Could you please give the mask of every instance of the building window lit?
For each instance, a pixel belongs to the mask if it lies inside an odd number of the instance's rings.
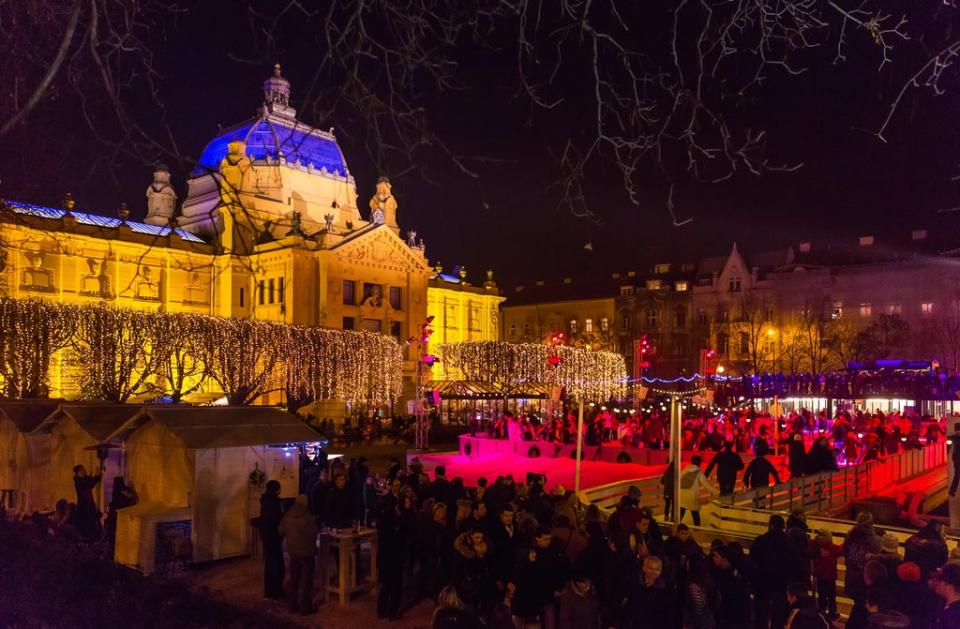
[[[868,318],[872,316],[872,305],[869,303],[861,303],[859,307],[859,313],[861,317]]]
[[[270,304],[275,303],[275,282],[273,278],[270,278],[268,282],[268,300]]]
[[[842,306],[842,302],[835,302],[832,307],[831,314],[831,319],[836,320],[842,318],[843,310]]]
[[[689,285],[687,281],[676,281],[675,284],[675,292],[685,292],[689,290]]]
[[[600,328],[602,332],[606,332],[609,331],[609,319],[606,317],[604,317],[600,319]]]
[[[577,334],[578,330],[578,323],[576,319],[571,319],[569,323],[569,332],[572,334]]]
[[[356,301],[356,283],[352,280],[343,280],[343,305],[355,305]],[[344,328],[348,330],[353,328]]]
[[[646,288],[649,290],[658,290],[662,288],[662,284],[661,280],[657,279],[646,280]]]
[[[620,296],[630,296],[634,295],[634,286],[621,286],[620,289]]]
[[[585,318],[584,326],[585,332],[590,333],[594,332],[593,331],[593,324],[592,319],[588,318],[586,320]]]
[[[739,350],[741,355],[745,355],[749,354],[749,335],[745,332],[740,332],[739,337]]]
[[[390,303],[391,307],[395,310],[402,310],[402,291],[400,287],[390,287],[389,291]]]
[[[516,335],[516,326],[515,324],[511,324],[509,329],[510,331],[509,333],[511,338],[515,337]]]
[[[670,270],[670,264],[658,264],[654,266],[654,273],[660,275],[668,273]]]
[[[659,320],[659,310],[654,309],[646,311],[645,319],[646,327],[650,328],[654,328],[658,326]]]
[[[278,280],[278,303],[284,303],[285,299],[285,279],[281,276]]]
[[[901,304],[889,304],[887,307],[887,314],[894,315],[901,315]]]
[[[932,314],[934,305],[932,302],[921,303],[921,312],[924,316],[928,316]]]

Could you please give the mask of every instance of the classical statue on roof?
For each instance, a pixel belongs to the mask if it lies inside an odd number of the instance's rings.
[[[397,227],[396,217],[397,203],[395,198],[392,194],[392,187],[389,178],[385,176],[380,176],[377,182],[376,191],[369,204],[371,211],[371,221],[377,224],[385,224],[391,227]]]

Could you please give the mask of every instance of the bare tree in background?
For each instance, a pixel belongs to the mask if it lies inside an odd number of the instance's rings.
[[[740,173],[757,174],[800,167],[790,149],[768,135],[764,119],[755,115],[755,101],[764,97],[765,84],[841,64],[855,64],[863,81],[851,90],[882,86],[884,103],[867,129],[883,142],[902,124],[901,110],[917,96],[942,94],[957,79],[960,10],[954,2],[795,0],[681,0],[673,3],[575,0],[406,0],[335,0],[317,5],[291,0],[284,2],[205,2],[204,10],[221,13],[223,29],[246,24],[247,32],[229,32],[237,47],[228,51],[232,59],[262,68],[288,54],[316,60],[300,106],[318,126],[337,120],[363,142],[376,166],[397,176],[421,168],[427,155],[441,155],[471,179],[504,156],[472,154],[446,135],[437,117],[446,96],[492,87],[474,75],[478,66],[513,67],[496,77],[528,111],[531,126],[548,119],[567,132],[545,140],[556,158],[558,203],[578,215],[593,216],[585,180],[594,167],[613,166],[620,173],[624,191],[635,205],[650,195],[641,178],[654,172],[672,183],[724,181]],[[168,121],[158,51],[182,23],[202,17],[201,9],[162,0],[35,0],[31,2],[0,2],[0,51],[4,56],[0,85],[11,98],[0,99],[0,138],[60,115],[82,123],[102,145],[90,167],[109,167],[125,160],[148,164],[162,158],[188,173],[194,162],[182,152]]]

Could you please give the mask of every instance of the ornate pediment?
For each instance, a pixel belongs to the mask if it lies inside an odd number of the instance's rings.
[[[391,230],[386,226],[382,225],[370,231],[347,240],[334,247],[334,252],[345,259],[362,263],[384,266],[407,271],[432,271],[425,260],[419,253],[418,249],[416,253]]]

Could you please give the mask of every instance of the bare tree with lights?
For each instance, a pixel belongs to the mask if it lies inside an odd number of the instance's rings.
[[[197,341],[210,325],[207,317],[182,313],[157,313],[151,317],[149,329],[151,351],[156,354],[156,365],[158,381],[162,383],[161,391],[170,396],[172,403],[180,403],[190,395],[203,390],[210,376],[210,371],[206,363],[200,359],[202,352]]]
[[[0,372],[3,378],[3,392],[6,397],[16,399],[46,397],[49,391],[48,381],[52,359],[57,353],[70,345],[78,323],[77,308],[63,307],[44,300],[35,299],[25,300],[1,299],[0,304]]]

